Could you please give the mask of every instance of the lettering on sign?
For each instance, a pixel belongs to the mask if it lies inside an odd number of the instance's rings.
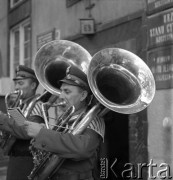
[[[60,38],[60,30],[59,29],[55,29],[54,27],[54,29],[38,35],[37,38],[37,49],[40,49],[40,47],[49,42],[55,40],[59,40]]]
[[[167,44],[172,44],[173,42],[173,9],[172,9],[168,11],[164,11],[158,14],[148,17],[147,21],[148,29],[148,36],[149,48],[151,47],[155,47]]]
[[[146,0],[147,8],[147,13],[152,14],[150,13],[155,13],[168,8],[168,7],[172,7],[173,3],[173,0]]]
[[[148,66],[149,66],[154,76],[156,84],[156,89],[163,89],[172,88],[173,86],[173,46],[169,46],[167,47],[157,48],[153,50],[150,50],[147,55],[148,62]]]
[[[94,34],[95,33],[95,29],[94,24],[95,26],[94,19],[80,19],[80,22],[81,34]]]

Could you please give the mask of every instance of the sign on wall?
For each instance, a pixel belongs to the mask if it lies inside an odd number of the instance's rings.
[[[146,0],[147,9],[147,13],[150,14],[155,13],[160,11],[165,10],[165,9],[173,6],[173,0]]]
[[[154,76],[156,84],[156,89],[165,89],[172,88],[173,86],[173,44],[172,46],[168,46],[157,48],[153,50],[148,51],[147,55],[148,65],[150,68]]]
[[[81,34],[94,34],[95,32],[95,24],[94,19],[80,19],[80,26]]]
[[[60,38],[60,30],[53,28],[55,29],[39,34],[37,37],[37,49],[40,49],[40,47],[49,42],[53,40],[59,40]]]
[[[147,28],[148,36],[147,34],[148,42],[148,48],[162,46],[164,46],[168,44],[173,44],[173,10],[171,7],[171,9],[164,11],[161,12],[151,16],[147,18]]]

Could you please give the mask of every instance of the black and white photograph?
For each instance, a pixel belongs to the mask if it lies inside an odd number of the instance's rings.
[[[0,180],[139,180],[153,180],[173,179],[173,73],[173,0],[0,0]]]

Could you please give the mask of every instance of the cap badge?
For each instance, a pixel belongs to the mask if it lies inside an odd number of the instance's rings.
[[[81,83],[77,80],[74,80],[75,83],[79,84]]]
[[[70,71],[71,65],[69,65],[66,70],[66,75],[68,75]]]
[[[68,79],[72,79],[71,78],[70,74],[67,74],[66,78]]]

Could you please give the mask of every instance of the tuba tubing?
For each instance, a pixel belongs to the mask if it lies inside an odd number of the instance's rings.
[[[4,131],[2,133],[2,140],[1,145],[0,145],[3,150],[3,151],[6,156],[9,152],[11,148],[16,141],[16,137],[12,136],[11,134]],[[41,95],[35,95],[35,96],[25,109],[23,110],[23,114],[25,118],[28,118],[30,114],[36,103],[44,97],[47,93],[46,91]],[[19,91],[14,91],[15,94],[18,94],[17,98],[15,102],[14,104],[13,102],[13,105],[9,107],[7,102],[10,95],[14,93],[10,93],[6,95],[5,99],[7,111],[8,111],[8,108],[12,108],[19,107],[21,103],[21,97],[23,93],[23,91],[21,90],[17,90]],[[8,112],[8,116],[10,117],[10,115]]]
[[[45,153],[40,150],[37,151],[37,154],[35,154],[34,149],[33,151],[31,146],[31,151],[34,156],[34,159],[38,159],[41,154],[41,157],[43,153],[44,158],[42,159],[41,160],[38,165],[36,165],[28,177],[29,180],[33,180],[31,179],[38,180],[42,180],[47,179],[52,172],[59,164],[63,162],[64,161],[55,154],[48,152]],[[72,106],[60,117],[59,122],[59,124],[53,127],[55,128],[51,129],[55,131],[60,131],[60,130],[63,126],[72,116],[75,110],[74,106]],[[44,123],[48,125],[48,122],[47,122]],[[47,121],[47,116],[45,120],[46,121]],[[38,163],[37,161],[36,163]],[[49,130],[49,127],[48,128]]]
[[[155,82],[152,73],[144,61],[134,54],[126,50],[115,48],[109,48],[101,50],[92,57],[84,48],[73,42],[62,40],[58,40],[47,43],[37,51],[34,65],[37,78],[44,88],[52,94],[59,95],[60,93],[58,82],[66,75],[66,70],[69,65],[75,65],[86,74],[91,91],[98,101],[98,103],[90,109],[87,113],[75,127],[71,133],[75,135],[80,134],[84,131],[92,120],[93,116],[97,115],[102,117],[110,110],[120,113],[126,114],[130,114],[139,112],[146,108],[151,102],[155,93]],[[35,180],[45,180],[53,176],[53,175],[59,168],[66,159],[59,158],[56,154],[50,153],[50,158],[43,160],[41,165],[31,172],[29,178]],[[105,110],[101,110],[103,106]]]
[[[28,177],[29,180],[47,180],[47,178],[51,178],[54,174],[58,170],[65,160],[64,158],[61,158],[57,155],[52,153],[48,153],[45,159],[40,163],[39,167],[38,167],[33,171],[31,173]],[[100,108],[100,104],[98,103],[89,110],[85,116],[76,126],[71,133],[74,135],[78,135],[82,133],[90,123],[95,115],[99,113],[101,109]],[[103,112],[102,115],[104,115]]]
[[[8,108],[14,108],[19,106],[21,102],[21,97],[23,93],[23,91],[21,90],[16,90],[16,91],[9,93],[6,94],[5,98],[5,102],[7,114],[10,118],[10,115],[8,111]],[[2,130],[0,135],[2,140],[0,144],[0,146],[3,150],[4,155],[7,155],[14,143],[15,143],[16,139],[16,138],[9,133]],[[10,102],[10,96],[12,95],[15,94],[17,96],[14,101]]]

